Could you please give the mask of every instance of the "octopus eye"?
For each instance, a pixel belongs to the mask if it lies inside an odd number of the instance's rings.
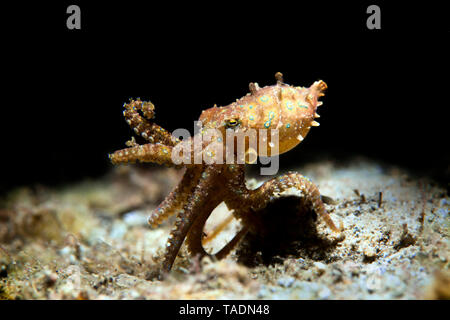
[[[238,126],[240,123],[241,122],[237,119],[229,119],[231,120],[226,120],[226,128],[232,128]]]

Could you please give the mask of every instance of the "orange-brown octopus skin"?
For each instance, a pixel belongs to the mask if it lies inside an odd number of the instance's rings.
[[[277,195],[290,188],[296,189],[311,207],[333,231],[339,232],[326,210],[317,187],[308,179],[297,173],[291,173],[271,179],[255,190],[249,190],[245,184],[245,164],[221,164],[217,163],[183,164],[173,163],[172,153],[178,144],[192,142],[194,137],[187,141],[180,141],[162,128],[150,121],[154,116],[154,104],[137,99],[125,104],[124,117],[134,132],[150,142],[139,146],[133,138],[127,142],[128,148],[116,151],[108,156],[113,164],[133,163],[137,161],[157,163],[177,167],[187,167],[182,180],[166,198],[150,215],[148,221],[150,225],[157,226],[170,216],[176,213],[176,220],[167,242],[166,251],[160,272],[160,278],[170,271],[183,241],[192,255],[209,255],[202,246],[203,228],[212,211],[223,201],[232,212],[234,216],[241,221],[243,227],[227,245],[213,256],[217,258],[225,257],[248,231],[258,232],[258,211],[264,208]],[[261,88],[255,83],[250,83],[250,93],[225,107],[213,107],[202,112],[200,119],[205,129],[218,129],[225,138],[227,129],[236,132],[245,132],[250,129],[277,129],[279,133],[278,152],[271,143],[267,143],[265,153],[261,150],[257,150],[257,155],[272,156],[289,151],[304,139],[311,127],[320,125],[314,120],[320,116],[315,111],[322,104],[319,100],[328,86],[322,81],[317,81],[308,88],[291,86],[284,83],[281,72],[275,75],[277,84]],[[203,143],[201,152],[206,154],[213,142],[225,148],[226,141],[214,140]]]

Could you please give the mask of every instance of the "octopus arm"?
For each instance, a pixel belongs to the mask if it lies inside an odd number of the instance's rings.
[[[312,207],[317,214],[322,218],[329,228],[336,232],[340,232],[339,228],[337,228],[326,210],[321,198],[320,193],[316,185],[307,178],[297,173],[291,173],[272,179],[266,182],[257,189],[252,192],[249,199],[255,211],[259,210],[265,207],[274,196],[283,192],[291,188],[298,190],[301,194]]]
[[[186,170],[181,181],[171,192],[164,200],[150,215],[148,219],[148,223],[152,226],[155,227],[162,223],[166,219],[177,211],[182,210],[184,204],[187,200],[190,194],[192,194],[199,180],[201,171],[194,167],[191,167]]]
[[[150,162],[159,164],[163,164],[169,166],[181,166],[174,163],[171,156],[173,147],[160,144],[150,144],[139,145],[115,151],[115,152],[109,155],[109,157],[112,163],[116,164],[135,163],[136,161],[143,162]]]
[[[136,134],[141,136],[148,141],[152,143],[160,143],[169,146],[174,146],[180,141],[172,135],[165,129],[154,123],[149,121],[154,118],[154,105],[150,102],[146,102],[139,100],[131,100],[128,104],[124,104],[125,109],[123,113],[126,121],[130,127],[134,130]]]
[[[210,208],[214,209],[214,201],[207,195],[213,195],[214,180],[220,175],[221,171],[220,166],[211,165],[206,167],[200,166],[196,166],[192,169],[198,174],[202,174],[193,192],[184,206],[183,209],[178,211],[174,227],[170,234],[162,266],[160,277],[165,273],[169,272],[184,240],[189,231],[193,227],[194,221],[196,226],[192,229],[196,234],[200,233],[200,237],[202,232],[203,223],[199,229],[200,222],[199,215],[204,215]],[[201,238],[199,240],[201,244]]]

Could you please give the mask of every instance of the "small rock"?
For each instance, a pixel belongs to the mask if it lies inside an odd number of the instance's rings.
[[[444,208],[441,208],[437,210],[437,214],[441,216],[442,218],[446,218],[448,215],[448,209]]]
[[[112,229],[110,233],[110,237],[113,239],[122,239],[127,232],[127,225],[121,222],[116,222],[115,224],[114,222]]]
[[[314,265],[317,270],[318,274],[321,275],[326,271],[327,267],[324,263],[318,262],[314,262]]]
[[[68,255],[72,253],[72,248],[70,246],[66,246],[64,247],[61,249],[60,249],[58,253],[63,256]]]
[[[363,250],[364,258],[364,262],[368,263],[373,262],[376,258],[377,256],[375,247],[370,245],[366,245]]]
[[[127,213],[126,213],[123,218],[124,223],[125,223],[129,226],[146,226],[147,224],[147,216],[141,212],[137,211],[132,211]]]
[[[268,295],[268,291],[266,285],[262,284],[260,288],[257,295],[258,298],[261,299],[267,296]]]
[[[318,294],[318,298],[321,299],[329,299],[331,295],[331,292],[329,288],[327,287],[325,287],[319,291]]]
[[[121,274],[116,278],[115,283],[116,285],[126,288],[135,286],[135,285],[143,280],[139,278],[126,274]]]
[[[370,276],[366,281],[365,285],[366,285],[367,290],[369,293],[373,293],[376,291],[380,290],[382,286],[382,281],[379,276]]]
[[[283,287],[291,287],[295,280],[293,277],[283,277],[278,279],[277,284]]]

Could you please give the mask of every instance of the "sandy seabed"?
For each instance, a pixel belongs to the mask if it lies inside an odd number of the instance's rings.
[[[375,299],[450,299],[449,252],[449,199],[445,188],[426,178],[419,178],[401,168],[379,164],[362,158],[356,158],[343,165],[331,161],[323,161],[294,169],[312,180],[329,199],[326,206],[336,224],[344,227],[341,234],[332,233],[313,213],[310,218],[295,220],[298,203],[294,193],[283,194],[266,208],[264,213],[273,224],[271,232],[265,237],[249,234],[227,258],[220,261],[190,257],[183,246],[169,277],[163,281],[149,280],[149,271],[159,265],[172,224],[172,217],[157,228],[150,228],[146,221],[149,212],[159,204],[181,177],[181,171],[165,168],[119,167],[103,178],[56,189],[39,186],[18,188],[5,195],[0,201],[0,298],[5,299]],[[241,226],[234,219],[216,238],[205,244],[205,248],[214,252],[226,243]],[[205,234],[210,234],[218,224],[231,214],[224,204],[214,211],[205,228]],[[248,178],[249,187],[257,187],[264,180]],[[284,230],[299,230],[286,236]],[[302,224],[298,229],[292,220]]]

